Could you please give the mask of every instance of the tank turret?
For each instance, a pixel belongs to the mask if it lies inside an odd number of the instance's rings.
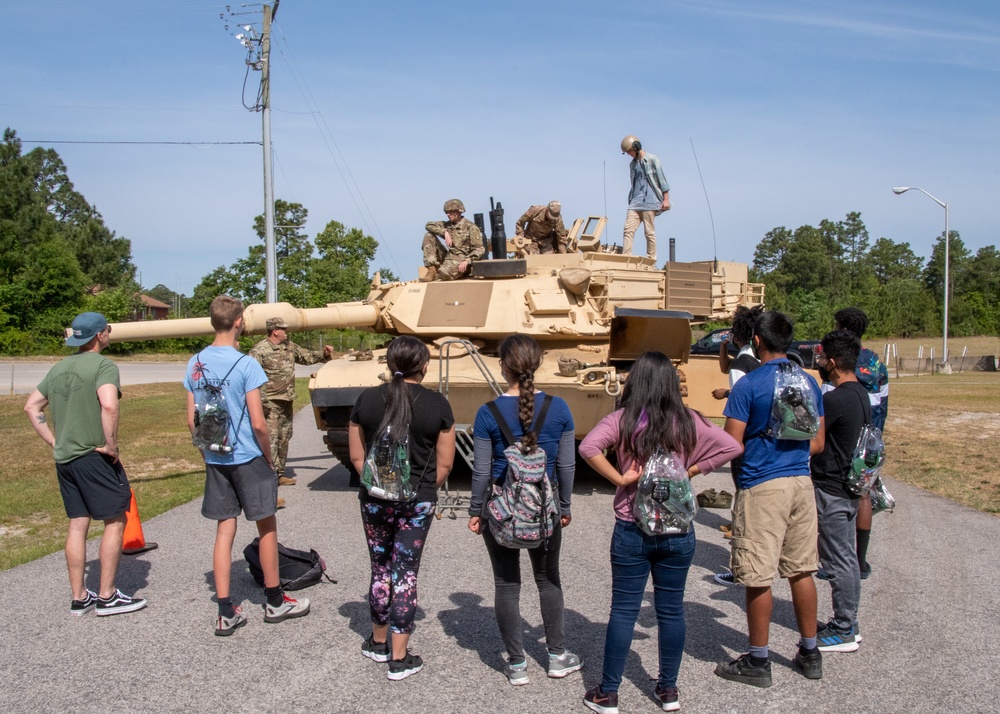
[[[451,402],[458,424],[471,424],[480,405],[496,395],[501,377],[495,350],[505,336],[519,332],[536,338],[546,355],[534,382],[539,388],[568,400],[580,438],[612,409],[630,364],[645,350],[659,350],[683,367],[688,403],[707,416],[720,416],[723,403],[710,397],[714,388],[728,386],[715,357],[690,357],[691,323],[728,319],[738,305],[763,302],[763,286],[749,284],[745,264],[715,262],[669,263],[661,270],[648,258],[602,251],[599,239],[605,219],[593,217],[575,222],[570,234],[575,253],[530,255],[515,259],[486,260],[473,263],[472,278],[454,281],[373,283],[365,300],[302,310],[285,303],[250,305],[244,314],[248,334],[266,334],[265,321],[272,317],[283,317],[292,332],[352,327],[387,335],[413,335],[427,342],[433,358],[424,385],[441,391]],[[387,379],[384,349],[346,355],[321,366],[311,378],[309,386],[317,427],[325,432],[329,449],[347,464],[347,425],[350,412],[360,392]],[[208,318],[114,324],[111,337],[117,341],[213,335]],[[516,237],[507,247],[514,253],[519,247]]]

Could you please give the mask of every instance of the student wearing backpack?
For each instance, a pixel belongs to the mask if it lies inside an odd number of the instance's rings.
[[[680,709],[677,682],[686,633],[683,602],[686,580],[696,546],[693,525],[685,533],[675,528],[659,535],[648,535],[635,520],[634,509],[640,479],[645,463],[659,451],[676,455],[689,477],[715,470],[741,454],[741,445],[721,429],[683,405],[678,376],[670,360],[660,352],[646,352],[635,363],[625,383],[617,410],[604,418],[580,443],[579,453],[593,469],[616,486],[614,509],[616,521],[610,548],[612,576],[612,604],[605,638],[603,672],[600,683],[585,694],[584,705],[601,714],[618,714],[618,693],[649,575],[653,577],[655,609],[658,623],[659,669],[654,696],[666,712]],[[616,451],[617,466],[612,464],[604,453]]]
[[[541,364],[542,351],[536,341],[526,335],[511,335],[503,340],[499,348],[501,374],[509,386],[506,393],[479,408],[474,425],[475,450],[468,524],[470,531],[483,536],[493,569],[495,590],[494,611],[500,633],[508,654],[504,674],[512,685],[528,684],[527,663],[523,648],[519,598],[521,586],[520,549],[499,544],[492,527],[489,504],[490,498],[504,498],[503,488],[515,486],[508,464],[507,448],[519,444],[519,453],[512,453],[517,462],[544,453],[544,476],[540,485],[542,494],[552,494],[542,509],[528,507],[524,502],[518,504],[522,512],[542,510],[538,515],[545,519],[537,546],[526,548],[538,591],[548,653],[547,676],[559,679],[583,667],[580,657],[565,647],[564,624],[564,601],[559,570],[559,557],[563,530],[572,520],[571,501],[575,472],[575,426],[568,406],[562,398],[550,396],[534,389],[535,372]]]
[[[772,686],[769,652],[769,627],[773,609],[772,584],[776,576],[788,579],[800,637],[792,666],[809,679],[822,679],[822,655],[816,646],[817,594],[812,574],[817,570],[817,515],[809,464],[810,442],[802,437],[815,428],[809,438],[823,433],[823,410],[819,388],[813,379],[788,361],[787,352],[793,337],[793,323],[781,312],[767,311],[756,320],[752,342],[763,364],[734,385],[724,411],[726,432],[745,445],[744,456],[734,508],[731,568],[736,583],[745,585],[749,643],[749,651],[731,662],[718,663],[714,673],[721,678],[760,687]],[[773,435],[772,415],[804,417],[801,408],[809,405],[809,417],[793,424],[798,433],[791,435],[780,429]],[[780,377],[787,375],[801,379],[801,389],[786,390],[795,397],[795,403],[776,400]]]
[[[888,407],[889,391],[889,374],[886,366],[874,351],[862,347],[855,372],[858,380],[868,393],[871,406],[871,423],[884,433]],[[866,498],[860,500],[856,529],[857,555],[862,579],[867,579],[871,573],[871,566],[867,561],[867,554],[870,544],[871,529],[873,513],[871,500]],[[848,307],[840,310],[834,315],[837,330],[847,330],[861,340],[868,327],[869,321],[867,315],[858,307]]]
[[[865,386],[860,383],[855,373],[861,348],[860,340],[851,332],[840,330],[827,334],[821,341],[822,351],[818,358],[817,365],[821,378],[832,385],[833,389],[824,393],[825,435],[812,441],[810,464],[818,516],[818,551],[831,585],[833,618],[816,633],[820,651],[851,652],[859,649],[857,627],[861,588],[860,569],[856,554],[856,527],[860,501],[870,501],[867,495],[859,496],[848,488],[848,475],[851,469],[854,450],[863,427],[873,420],[872,409]]]
[[[244,326],[242,301],[221,294],[210,304],[210,321],[216,332],[215,341],[189,360],[184,381],[187,392],[187,422],[192,435],[197,438],[202,416],[198,411],[198,403],[206,401],[203,392],[214,390],[221,393],[227,416],[224,427],[225,436],[211,448],[201,448],[206,467],[206,483],[201,515],[217,521],[213,566],[218,606],[215,635],[229,636],[248,621],[241,607],[233,605],[230,597],[231,555],[240,513],[256,524],[260,538],[260,557],[265,587],[264,622],[274,623],[307,615],[311,607],[307,598],[296,600],[283,594],[279,579],[276,513],[278,487],[270,452],[270,441],[259,388],[268,380],[259,364],[233,347]]]
[[[455,450],[454,419],[451,408],[444,396],[421,385],[428,368],[430,354],[426,345],[414,336],[399,336],[391,342],[387,351],[387,365],[393,376],[388,384],[366,389],[358,398],[350,417],[348,434],[351,462],[360,475],[365,471],[367,459],[375,458],[368,450],[386,434],[406,434],[404,459],[412,485],[404,490],[411,500],[389,500],[379,497],[388,493],[362,487],[359,492],[361,515],[370,556],[371,572],[369,599],[373,633],[362,643],[361,654],[377,662],[389,662],[387,679],[400,680],[421,671],[423,659],[407,650],[417,608],[417,577],[423,550],[435,512],[438,488],[445,481],[453,466]]]

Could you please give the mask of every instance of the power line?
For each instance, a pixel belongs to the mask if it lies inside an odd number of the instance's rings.
[[[281,39],[278,49],[280,54],[287,62],[294,81],[308,107],[322,139],[363,222],[370,232],[379,237],[379,250],[387,256],[394,269],[401,275],[399,267],[364,196],[353,175],[314,97],[305,80],[305,76],[299,68],[280,24],[274,23],[273,27],[277,29]],[[330,145],[331,141],[340,157],[340,162]],[[284,55],[287,48],[288,56]],[[300,85],[299,76],[302,80]],[[359,199],[364,208],[359,203]]]
[[[23,144],[80,144],[85,145],[89,144],[102,145],[177,145],[200,146],[231,145],[261,145],[262,141],[210,141],[206,142],[186,141],[90,141],[68,140],[30,140],[17,138]]]

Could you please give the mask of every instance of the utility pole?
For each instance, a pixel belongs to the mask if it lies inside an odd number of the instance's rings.
[[[274,227],[274,207],[271,146],[270,107],[270,32],[272,17],[272,6],[263,5],[263,26],[261,47],[262,75],[261,93],[264,172],[265,229],[266,274],[266,303],[277,303],[276,249]]]

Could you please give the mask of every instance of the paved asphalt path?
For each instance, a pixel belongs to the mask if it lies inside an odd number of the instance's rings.
[[[51,367],[60,360],[54,358],[44,360],[0,361],[0,394],[30,394]],[[183,382],[186,361],[168,362],[135,362],[115,360],[119,367],[122,386],[162,382]],[[307,377],[319,368],[316,366],[296,365],[296,377]]]
[[[612,524],[611,489],[591,479],[578,484],[562,557],[568,646],[585,658],[585,669],[562,680],[548,680],[537,596],[528,572],[521,602],[531,684],[512,688],[501,675],[502,650],[492,611],[492,580],[484,545],[467,530],[465,516],[433,523],[420,574],[418,625],[410,646],[425,658],[425,670],[399,683],[385,680],[386,667],[362,657],[359,648],[370,627],[366,597],[368,562],[355,493],[347,486],[347,471],[326,454],[308,409],[298,413],[289,466],[300,483],[280,489],[289,506],[279,513],[279,539],[289,546],[318,549],[339,583],[315,585],[299,594],[313,601],[309,617],[268,626],[262,621],[262,594],[240,559],[234,565],[233,594],[250,612],[251,622],[230,638],[214,638],[211,563],[214,524],[201,517],[197,500],[144,523],[146,538],[160,543],[159,550],[121,561],[118,586],[150,600],[145,611],[107,618],[70,616],[65,566],[60,552],[0,574],[0,632],[0,712],[275,712],[584,712],[580,697],[600,678],[604,630],[610,601],[610,571],[607,554]],[[764,690],[720,680],[711,673],[716,662],[743,651],[747,644],[742,589],[717,585],[711,574],[728,560],[728,547],[717,527],[726,513],[702,509],[697,518],[698,546],[686,589],[687,637],[679,683],[683,712],[996,712],[1000,707],[1000,643],[990,628],[999,624],[996,544],[1000,541],[1000,520],[893,481],[888,483],[900,504],[895,513],[877,516],[870,558],[875,572],[864,584],[861,615],[864,641],[858,653],[826,655],[822,681],[808,681],[790,669],[797,639],[787,583],[777,585],[771,638],[774,687]],[[651,694],[657,669],[655,617],[648,589],[621,689],[621,712],[658,711]],[[89,542],[87,586],[97,589],[97,540]],[[697,478],[698,487],[729,488],[727,472]],[[253,526],[241,521],[234,559],[254,535]],[[829,585],[819,582],[821,618],[829,614]],[[467,479],[452,485],[467,493]]]

